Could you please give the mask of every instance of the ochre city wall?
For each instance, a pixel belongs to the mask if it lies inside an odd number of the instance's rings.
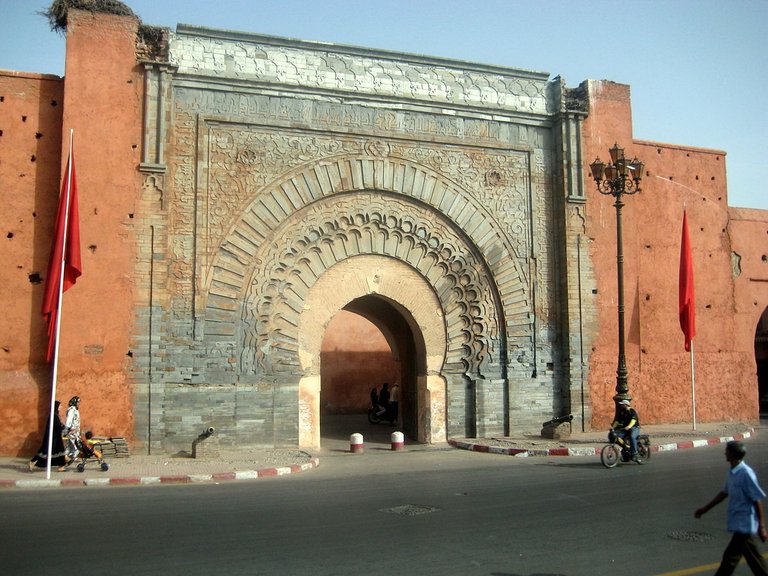
[[[28,75],[0,75],[2,101],[2,180],[13,184],[11,209],[1,211],[9,249],[0,252],[4,269],[13,271],[3,289],[2,337],[0,403],[0,416],[14,433],[0,437],[0,453],[28,455],[39,445],[50,399],[51,367],[45,363],[46,331],[40,308],[63,166],[66,162],[70,129],[74,129],[74,149],[79,199],[83,275],[63,298],[57,397],[65,408],[71,395],[80,395],[82,425],[97,434],[133,437],[133,394],[130,365],[134,288],[135,243],[131,226],[140,182],[136,168],[140,160],[142,75],[135,58],[136,19],[70,11],[68,20],[65,82],[55,77]],[[29,274],[39,274],[41,282],[28,280]]]
[[[51,233],[56,213],[61,159],[61,126],[63,106],[63,80],[56,76],[0,71],[0,180],[3,184],[3,206],[0,212],[3,248],[0,252],[0,266],[3,271],[0,293],[4,310],[0,318],[0,418],[11,433],[0,436],[0,454],[28,453],[37,448],[49,405],[50,371],[44,363],[46,331],[40,310],[51,242]]]
[[[687,209],[694,264],[697,333],[694,342],[697,421],[728,420],[756,421],[757,415],[757,390],[753,349],[755,325],[768,302],[765,284],[733,279],[730,244],[736,239],[743,253],[758,253],[761,239],[765,247],[766,213],[754,210],[758,217],[751,225],[733,219],[727,205],[725,152],[633,140],[629,86],[603,81],[590,83],[590,111],[584,126],[588,205],[588,233],[597,282],[599,326],[590,361],[590,382],[594,428],[606,427],[613,416],[617,361],[616,216],[613,197],[600,195],[589,175],[589,164],[597,157],[609,162],[608,150],[615,142],[624,147],[627,158],[637,157],[646,163],[641,193],[624,197],[623,223],[626,349],[630,393],[644,423],[691,422],[693,417],[689,352],[685,352],[678,314],[678,276],[683,211]],[[768,265],[761,267],[751,258],[749,265],[755,275],[768,280]],[[736,291],[735,280],[745,287]]]

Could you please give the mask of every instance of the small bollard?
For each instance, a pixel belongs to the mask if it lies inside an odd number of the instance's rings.
[[[355,433],[350,436],[350,453],[362,453],[364,449],[363,437],[362,434]]]
[[[404,436],[402,432],[393,432],[391,435],[391,450],[395,451],[404,450]]]

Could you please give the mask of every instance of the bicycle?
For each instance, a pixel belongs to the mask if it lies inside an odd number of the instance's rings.
[[[629,439],[617,434],[614,430],[610,430],[608,437],[609,443],[602,448],[600,455],[602,464],[608,468],[614,468],[620,461],[627,462],[632,460],[631,455]],[[650,440],[648,435],[642,434],[638,436],[637,445],[637,452],[634,461],[640,464],[645,464],[651,458],[651,449]]]

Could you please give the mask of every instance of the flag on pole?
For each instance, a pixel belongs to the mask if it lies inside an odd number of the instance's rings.
[[[693,268],[691,249],[688,225],[687,212],[684,210],[681,245],[679,273],[679,317],[680,325],[685,337],[685,351],[691,351],[691,342],[695,335],[696,330],[695,325],[695,304],[694,291]]]
[[[46,278],[42,312],[48,324],[48,338],[47,361],[52,361],[57,335],[61,294],[75,284],[82,271],[80,245],[79,217],[75,168],[72,146],[72,141],[70,137],[70,147],[65,176],[62,185],[50,259]]]

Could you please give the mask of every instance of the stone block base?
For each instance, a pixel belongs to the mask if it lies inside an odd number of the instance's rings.
[[[215,459],[220,457],[219,446],[219,441],[217,436],[208,436],[202,435],[193,442],[192,449],[192,457],[196,459]]]
[[[548,439],[565,439],[571,437],[571,425],[569,421],[555,426],[544,426],[541,430],[541,436]]]

